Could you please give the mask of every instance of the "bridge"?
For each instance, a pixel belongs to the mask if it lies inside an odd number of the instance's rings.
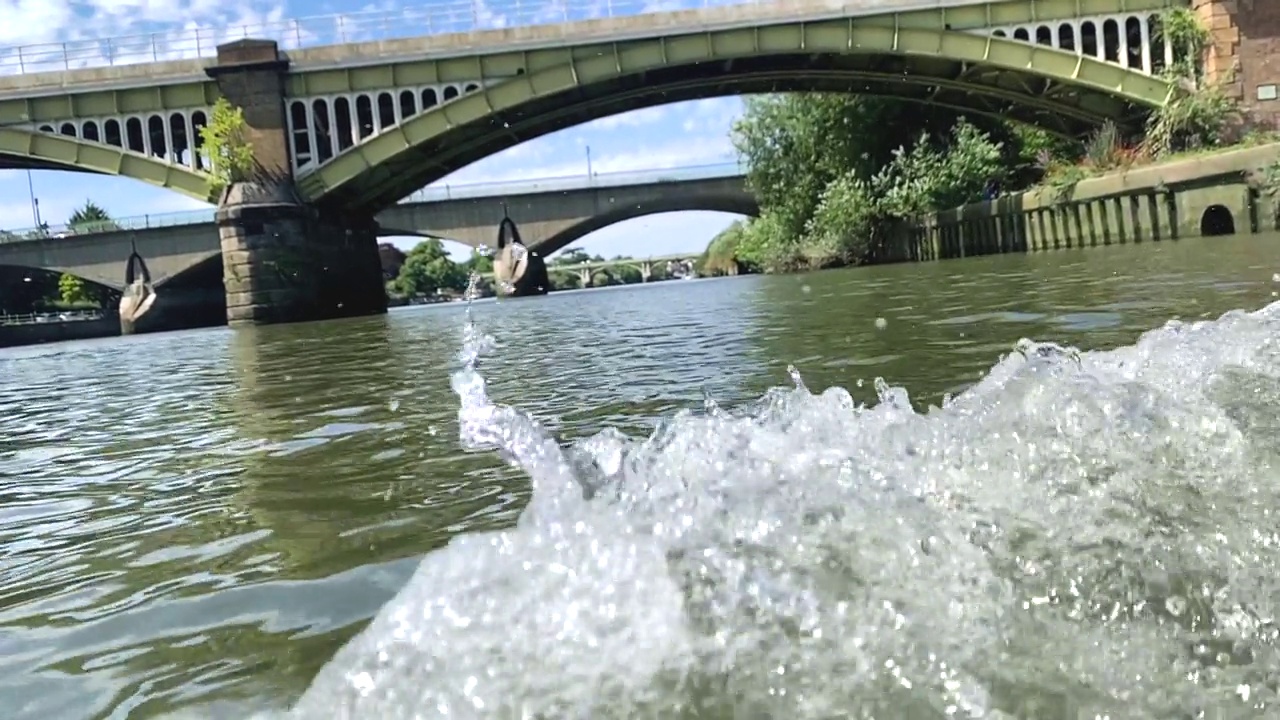
[[[475,247],[495,243],[495,229],[505,210],[519,224],[530,247],[547,257],[597,229],[629,219],[662,212],[705,210],[754,215],[759,206],[745,186],[741,167],[736,161],[702,166],[545,178],[519,182],[482,183],[424,188],[378,215],[379,233],[384,236],[424,236],[451,240]],[[219,233],[212,210],[115,219],[110,230],[62,226],[0,233],[0,265],[35,268],[74,275],[118,290],[123,286],[122,257],[127,257],[135,246],[146,259],[157,287],[169,284],[222,259]]]
[[[835,91],[890,96],[1027,122],[1061,135],[1080,136],[1107,120],[1136,130],[1150,110],[1166,104],[1179,90],[1159,75],[1176,57],[1161,31],[1160,14],[1191,0],[712,0],[703,8],[651,11],[648,0],[559,0],[492,17],[477,5],[439,5],[291,22],[273,27],[0,50],[7,77],[0,77],[0,166],[72,169],[131,177],[217,203],[230,323],[280,322],[386,311],[377,265],[374,218],[412,192],[475,161],[542,135],[590,120],[657,104],[724,95],[776,91]],[[213,180],[223,149],[205,147],[200,132],[223,100],[242,111],[254,162],[221,194]],[[1197,0],[1197,8],[1223,9],[1229,0]]]
[[[590,285],[592,277],[598,272],[624,267],[634,268],[639,271],[643,282],[649,282],[653,275],[654,268],[664,266],[668,263],[683,263],[695,261],[699,258],[699,254],[684,253],[642,258],[618,258],[607,260],[568,264],[549,264],[548,268],[549,274],[566,273],[577,273],[582,288]]]

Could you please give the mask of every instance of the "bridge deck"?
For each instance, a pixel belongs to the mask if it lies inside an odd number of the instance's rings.
[[[432,17],[453,14],[447,5],[302,19],[220,31],[203,29],[120,38],[0,49],[0,96],[0,100],[87,91],[205,82],[204,71],[219,44],[245,36],[276,39],[287,52],[295,71],[383,65],[409,59],[420,60],[528,50],[594,42],[611,42],[701,31],[934,10],[955,11],[955,21],[982,19],[989,25],[1034,21],[1037,16],[1064,17],[1064,9],[1111,5],[1128,10],[1155,9],[1174,4],[1174,0],[956,0],[703,0],[704,8],[655,12],[645,0],[612,0],[604,5],[605,17],[560,21],[536,4],[502,16],[508,27],[484,27],[469,0],[465,5],[473,18],[468,30],[419,34],[419,28],[433,28]],[[589,10],[568,5],[563,14]]]

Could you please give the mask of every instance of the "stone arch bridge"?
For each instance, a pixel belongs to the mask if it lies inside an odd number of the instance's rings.
[[[607,175],[572,180],[577,186],[561,181],[549,189],[527,191],[517,194],[462,197],[400,203],[378,214],[378,233],[383,236],[419,236],[446,239],[476,247],[495,244],[495,229],[506,211],[519,225],[531,248],[546,256],[566,247],[590,232],[624,220],[657,213],[690,210],[721,211],[754,216],[759,209],[742,176],[732,168],[712,168],[723,176],[680,178],[689,171],[662,171],[620,174],[629,182],[620,185]],[[217,225],[183,213],[185,224],[136,227],[127,219],[120,220],[121,230],[0,242],[0,265],[42,269],[71,274],[118,290],[124,286],[123,261],[135,246],[146,259],[158,287],[175,284],[223,259]]]

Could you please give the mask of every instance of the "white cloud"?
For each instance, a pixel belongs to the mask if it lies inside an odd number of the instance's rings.
[[[318,38],[299,32],[285,32],[285,2],[281,0],[0,0],[0,75],[152,61],[207,56],[218,43],[249,34],[271,33],[286,46],[300,42],[315,44]]]
[[[658,105],[655,106],[601,118],[578,127],[579,131],[588,132],[598,130],[612,130],[624,127],[631,127],[651,124],[659,121],[671,114],[671,105]]]

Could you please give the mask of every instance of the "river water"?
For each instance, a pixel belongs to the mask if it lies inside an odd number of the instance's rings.
[[[8,720],[181,717],[418,718],[1054,718],[1108,712],[1113,719],[1191,717],[1200,708],[1239,718],[1276,717],[1280,663],[1275,618],[1280,562],[1280,236],[1258,236],[765,277],[663,283],[476,304],[470,331],[461,304],[400,309],[384,317],[233,332],[219,329],[7,350],[0,357],[0,706]]]

